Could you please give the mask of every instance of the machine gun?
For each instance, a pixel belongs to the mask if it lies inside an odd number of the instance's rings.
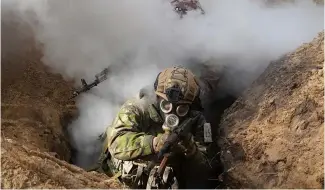
[[[73,92],[73,95],[69,100],[74,98],[78,96],[80,94],[84,92],[88,91],[92,88],[96,86],[100,83],[107,79],[108,73],[109,73],[109,69],[107,68],[105,69],[99,73],[95,75],[95,79],[92,83],[88,84],[87,83],[85,79],[81,79],[82,87],[78,89]]]

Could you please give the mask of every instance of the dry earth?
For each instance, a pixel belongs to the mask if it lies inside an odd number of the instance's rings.
[[[88,173],[81,169],[66,162],[70,159],[70,149],[69,144],[62,121],[65,115],[75,111],[74,102],[68,102],[67,99],[71,96],[72,88],[71,84],[63,80],[61,76],[48,72],[46,67],[42,64],[41,60],[42,54],[35,46],[31,33],[30,28],[21,24],[19,19],[11,15],[10,20],[2,19],[1,77],[2,75],[1,85],[1,188],[107,188],[122,187],[116,181],[108,179],[105,175]]]
[[[120,188],[121,186],[118,182],[112,179],[108,179],[106,175],[95,172],[86,172],[82,169],[54,157],[54,155],[48,152],[30,148],[16,141],[6,138],[2,138],[1,141],[1,185],[2,188],[34,188],[38,189],[45,188],[54,188],[56,189],[61,188],[68,189],[91,188]]]
[[[272,63],[266,70],[238,100],[225,112],[221,124],[221,132],[223,136],[219,143],[224,149],[224,161],[230,171],[228,177],[239,183],[241,187],[254,188],[324,188],[324,101],[323,97],[324,93],[323,68],[324,58],[324,33],[320,33],[311,43],[304,44],[295,51]]]
[[[324,56],[323,51],[324,33],[321,33],[312,43],[303,45],[294,52],[271,64],[258,80],[227,110],[223,117],[221,127],[224,138],[219,143],[224,147],[223,154],[224,162],[229,170],[225,179],[237,187],[260,188],[320,188],[324,187],[323,168],[323,145],[324,139],[323,112],[323,68]],[[96,173],[89,173],[75,166],[68,164],[71,155],[69,144],[62,121],[65,115],[75,112],[74,102],[67,102],[72,90],[71,83],[64,81],[60,75],[50,73],[41,61],[42,54],[35,46],[31,33],[25,32],[31,29],[21,26],[12,16],[10,22],[5,22],[2,11],[2,17],[1,98],[1,188],[113,188],[122,187],[118,182],[109,179],[104,175]]]

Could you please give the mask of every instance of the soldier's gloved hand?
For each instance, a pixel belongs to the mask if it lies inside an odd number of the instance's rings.
[[[168,138],[169,134],[165,133],[161,134],[158,134],[155,138],[154,136],[153,143],[153,148],[155,152],[156,153],[160,151],[160,149],[161,149]]]

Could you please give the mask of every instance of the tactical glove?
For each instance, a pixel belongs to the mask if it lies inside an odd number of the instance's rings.
[[[155,138],[154,136],[153,143],[153,148],[155,152],[156,153],[160,151],[160,150],[163,146],[167,139],[169,135],[170,134],[164,133],[162,134],[158,134]]]

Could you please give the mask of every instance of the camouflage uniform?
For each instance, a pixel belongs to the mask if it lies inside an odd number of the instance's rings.
[[[122,162],[129,161],[138,161],[141,163],[151,160],[154,154],[153,145],[153,138],[158,135],[164,133],[162,127],[163,121],[155,104],[155,102],[145,97],[141,99],[133,99],[126,102],[119,111],[112,125],[107,128],[106,135],[107,135],[104,139],[103,153],[100,162],[101,168],[109,175],[114,175],[124,170]],[[196,141],[199,148],[195,154],[188,158],[184,159],[183,155],[176,153],[171,157],[170,162],[171,166],[175,169],[176,175],[181,188],[204,188],[205,180],[207,180],[207,176],[208,164],[204,153],[203,138],[203,129],[197,129],[194,135]],[[104,160],[108,152],[111,156],[108,160]]]
[[[199,114],[197,108],[201,105],[199,97],[200,92],[200,88],[198,80],[190,70],[179,66],[165,69],[159,73],[154,84],[153,96],[148,95],[141,95],[139,98],[130,100],[124,103],[118,113],[111,126],[108,127],[106,132],[103,137],[103,148],[101,157],[98,164],[102,167],[98,168],[111,176],[116,175],[120,177],[125,183],[133,188],[139,188],[146,184],[144,168],[148,167],[148,162],[152,160],[160,149],[157,145],[157,139],[162,139],[167,136],[162,127],[168,116],[177,114],[184,120],[187,116],[187,121],[191,120],[192,115]],[[200,117],[194,126],[186,126],[191,128],[192,135],[187,136],[191,138],[186,138],[182,140],[184,147],[178,145],[173,147],[167,163],[168,167],[167,171],[171,171],[173,175],[163,175],[166,176],[176,176],[179,188],[205,188],[209,172],[209,165],[205,153],[204,140],[208,132],[204,130],[203,122],[204,118],[199,115],[195,115]],[[177,111],[183,104],[188,105],[188,109],[184,115]],[[162,102],[167,102],[172,109],[162,107]],[[184,148],[187,149],[187,155],[184,154]]]

